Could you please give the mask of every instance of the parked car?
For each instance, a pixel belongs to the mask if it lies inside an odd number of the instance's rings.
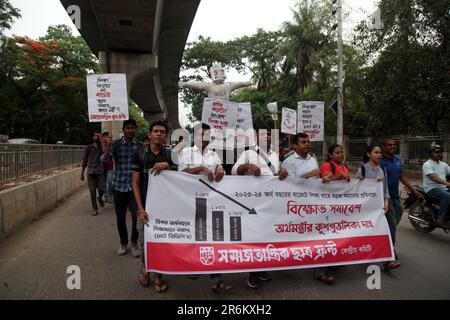
[[[32,139],[24,138],[17,138],[13,139],[9,139],[8,142],[8,143],[17,144],[39,144],[40,142],[36,140]]]

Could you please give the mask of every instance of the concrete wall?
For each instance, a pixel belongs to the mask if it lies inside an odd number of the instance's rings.
[[[77,168],[62,173],[20,186],[5,190],[0,191],[0,239],[8,236],[30,222],[44,211],[54,209],[58,201],[63,199],[75,191],[86,183],[80,180],[81,168]]]

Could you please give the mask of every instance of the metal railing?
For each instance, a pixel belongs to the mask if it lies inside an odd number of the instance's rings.
[[[69,165],[81,164],[86,146],[74,145],[55,145],[33,144],[20,144],[0,143],[0,184],[14,182],[18,183],[20,179],[29,176],[42,173],[47,170],[55,169],[59,169],[64,166]]]
[[[450,151],[448,146],[450,145],[450,135],[432,134],[424,134],[422,135],[398,135],[394,136],[394,139],[397,143],[398,151],[404,163],[405,167],[414,170],[420,169],[424,162],[429,159],[427,152],[432,143],[436,143],[445,147],[446,151],[444,155],[444,161],[450,161]],[[378,142],[374,139],[369,137],[360,138],[350,137],[344,137],[344,144],[346,148],[346,162],[350,164],[358,164],[362,163],[362,158],[368,145],[373,142]],[[324,146],[324,142],[312,142],[312,150],[320,161],[323,161],[323,157],[327,151],[323,150]],[[325,137],[325,147],[328,146],[336,141],[335,137]]]

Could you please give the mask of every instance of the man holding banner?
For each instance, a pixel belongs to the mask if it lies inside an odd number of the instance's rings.
[[[282,168],[280,172],[280,180],[284,179],[288,176],[292,176],[297,179],[301,178],[304,179],[319,179],[320,172],[318,164],[315,158],[311,153],[309,136],[304,133],[298,133],[293,137],[293,142],[295,153],[286,159],[282,164]],[[332,284],[336,281],[333,276],[329,274],[329,270],[326,268],[314,268],[314,278],[326,284]]]
[[[198,175],[202,174],[206,176],[209,182],[219,182],[223,179],[225,172],[220,159],[216,152],[208,149],[210,138],[210,125],[203,123],[199,123],[194,126],[193,132],[194,134],[194,146],[183,149],[179,157],[179,162],[178,171],[184,172],[190,174]],[[224,290],[228,290],[232,288],[223,281],[220,274],[211,274],[211,290],[216,293],[218,293]],[[194,275],[191,279],[196,279]]]
[[[256,177],[261,175],[266,176],[272,176],[278,174],[279,162],[278,154],[277,154],[271,150],[271,134],[269,126],[263,127],[260,126],[258,130],[257,141],[257,145],[254,149],[250,149],[242,153],[233,167],[232,172],[233,175],[252,175]],[[259,286],[259,281],[270,281],[271,279],[267,272],[262,271],[260,272],[250,272],[247,281],[247,285],[251,288],[256,290]]]
[[[148,183],[151,178],[149,174],[159,175],[162,170],[169,170],[173,165],[169,155],[164,146],[168,129],[167,125],[161,121],[154,121],[149,128],[149,132],[150,144],[142,146],[134,155],[133,163],[131,167],[133,192],[136,201],[139,214],[139,219],[137,223],[137,228],[139,232],[139,248],[142,265],[138,281],[142,286],[147,287],[150,285],[150,277],[145,268],[144,233],[144,225],[147,225],[149,217],[147,211],[145,210],[146,206]],[[152,273],[153,281],[155,285],[155,289],[159,294],[167,291],[168,287],[162,278],[162,274],[158,273]]]

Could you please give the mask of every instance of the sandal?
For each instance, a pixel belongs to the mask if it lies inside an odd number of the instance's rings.
[[[385,271],[389,271],[397,268],[401,266],[401,263],[397,261],[389,261],[384,263],[383,262],[383,266]]]
[[[139,276],[138,280],[140,284],[144,287],[148,287],[150,284],[150,273],[145,271],[145,266],[142,266]]]
[[[211,286],[211,290],[215,293],[219,293],[223,291],[226,291],[232,289],[232,286],[230,285],[226,285],[224,281],[222,279],[215,284]]]
[[[314,276],[315,279],[325,284],[331,285],[332,284],[335,282],[335,278],[333,276],[329,275],[324,272],[320,272],[319,274],[315,275]]]
[[[161,279],[155,279],[154,282],[156,292],[161,293],[163,293],[167,291],[168,289],[168,287],[166,283]]]

